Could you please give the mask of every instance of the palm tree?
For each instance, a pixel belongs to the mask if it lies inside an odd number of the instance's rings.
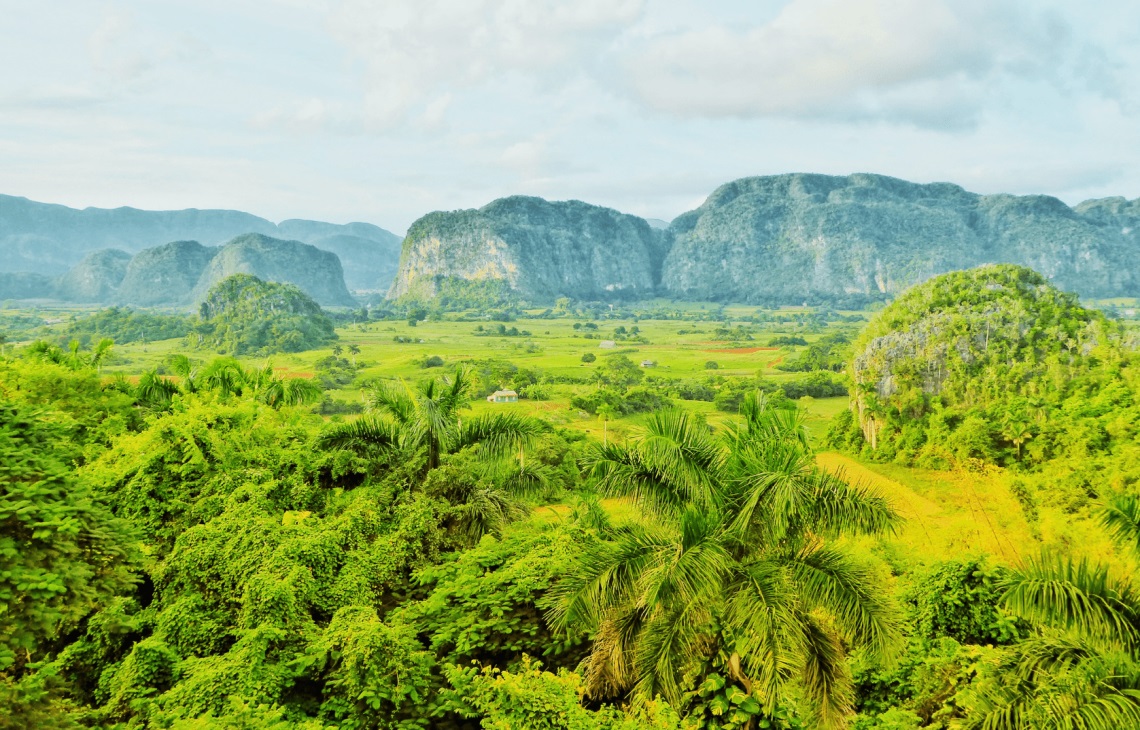
[[[979,689],[972,715],[973,727],[986,730],[1063,729],[1111,730],[1140,727],[1140,592],[1131,575],[1117,577],[1106,565],[1045,553],[1009,575],[1003,600],[1009,610],[1039,627],[1036,634],[1014,646],[996,681]],[[1102,525],[1122,549],[1140,558],[1140,497],[1125,495],[1109,499],[1102,511]]]
[[[470,446],[477,446],[488,456],[503,457],[538,434],[541,426],[536,420],[511,413],[486,414],[463,419],[459,412],[470,404],[470,375],[459,367],[452,378],[427,379],[414,387],[380,384],[364,396],[370,413],[356,421],[329,427],[317,441],[322,448],[346,448],[363,453],[379,450],[397,449],[413,453],[423,451],[426,457],[425,472],[437,468],[443,456]]]
[[[643,436],[631,444],[595,447],[585,460],[602,494],[629,498],[644,512],[644,521],[620,527],[581,555],[572,574],[558,587],[559,601],[550,618],[561,627],[580,623],[590,628],[595,638],[586,673],[588,690],[593,697],[663,698],[691,714],[746,707],[751,715],[744,726],[757,728],[760,715],[774,715],[796,684],[813,710],[818,727],[840,727],[853,708],[853,687],[845,662],[847,647],[862,647],[878,657],[891,653],[900,636],[888,590],[872,573],[831,540],[840,535],[877,534],[892,530],[900,519],[884,498],[817,467],[798,412],[768,408],[762,395],[750,394],[742,406],[743,422],[719,437],[684,411],[661,412],[650,417]],[[691,706],[685,697],[691,692],[720,691],[721,698]],[[729,703],[727,697],[750,698],[743,704]]]
[[[204,390],[212,390],[224,396],[251,397],[275,409],[312,403],[319,400],[323,391],[317,383],[308,379],[279,377],[268,363],[260,369],[246,369],[237,360],[227,357],[216,358],[201,373],[185,355],[175,355],[168,359],[169,368],[182,379],[181,384],[161,376],[155,371],[148,371],[141,376],[135,394],[140,403],[157,408],[164,408],[170,404],[174,395],[195,393]]]
[[[1030,425],[1025,417],[1021,415],[1010,415],[1005,421],[1003,426],[1002,435],[1009,441],[1014,444],[1017,450],[1017,460],[1021,461],[1021,455],[1022,445],[1027,441],[1033,438],[1033,434],[1031,430]]]
[[[614,408],[608,404],[603,404],[597,407],[597,414],[599,419],[603,421],[603,446],[608,445],[608,422],[613,416],[614,412]]]
[[[343,347],[339,344],[335,344],[331,349],[332,353],[334,357],[339,358],[343,351]]]
[[[347,349],[352,357],[352,364],[355,369],[356,366],[356,356],[361,352],[360,347],[356,344],[350,344]]]

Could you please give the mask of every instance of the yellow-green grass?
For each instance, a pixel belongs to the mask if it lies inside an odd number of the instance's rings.
[[[1119,556],[1115,556],[1111,542],[1093,518],[1066,514],[1048,507],[1039,507],[1039,518],[1031,523],[1010,488],[1014,476],[1002,469],[990,467],[978,472],[962,470],[939,471],[889,464],[867,463],[834,452],[824,452],[817,456],[818,463],[826,469],[842,474],[854,483],[870,486],[888,499],[905,520],[896,535],[877,541],[906,561],[930,562],[985,554],[1006,565],[1017,566],[1047,550],[1073,551],[1098,560],[1120,562]]]

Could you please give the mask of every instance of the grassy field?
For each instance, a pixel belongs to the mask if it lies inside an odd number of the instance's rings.
[[[420,322],[414,327],[403,321],[384,321],[347,325],[338,329],[341,356],[358,364],[357,384],[373,379],[397,379],[412,383],[426,377],[447,375],[455,365],[484,360],[507,361],[520,368],[533,369],[553,378],[588,380],[610,355],[623,354],[637,363],[650,359],[656,365],[644,369],[647,379],[682,380],[711,376],[748,377],[759,375],[779,382],[797,376],[774,368],[776,364],[797,357],[802,347],[768,347],[768,340],[779,335],[799,335],[811,342],[832,331],[856,332],[856,326],[830,326],[810,334],[793,324],[746,325],[753,340],[733,342],[712,339],[721,322],[661,320],[605,320],[594,323],[598,330],[588,329],[583,320],[561,319],[520,319],[503,325],[530,334],[513,336],[486,334],[500,323],[445,320]],[[475,411],[497,409],[541,416],[554,423],[601,436],[602,423],[596,417],[569,406],[570,396],[594,387],[585,383],[551,384],[547,401],[525,400],[512,404],[473,403]],[[182,339],[148,343],[133,343],[116,347],[116,355],[105,371],[133,374],[158,366],[172,353],[188,351]],[[310,378],[316,374],[316,362],[333,354],[332,347],[302,353],[240,358],[253,366],[269,363],[282,375]],[[846,406],[846,398],[803,399],[809,428],[820,434],[833,414]],[[615,328],[636,326],[648,343],[617,341],[612,350],[601,347],[603,340],[613,340]],[[686,408],[703,413],[714,426],[727,417],[706,401],[680,401]],[[637,416],[612,420],[607,427],[616,438],[624,438],[641,419]],[[361,400],[361,388],[349,387],[332,392],[333,397],[347,403]],[[731,317],[748,317],[757,310],[740,307],[727,310]],[[424,368],[421,363],[434,355],[445,361],[442,367]],[[191,351],[191,355],[205,361],[217,353]],[[585,353],[593,353],[597,359],[591,363],[581,361]],[[358,355],[348,353],[352,345],[360,349]]]

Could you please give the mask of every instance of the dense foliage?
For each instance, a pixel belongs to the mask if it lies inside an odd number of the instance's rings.
[[[137,341],[145,342],[185,337],[191,329],[191,318],[182,315],[161,314],[118,307],[110,307],[88,315],[76,317],[60,327],[51,331],[51,338],[62,346],[76,339],[83,347],[108,337],[121,345]]]
[[[838,419],[830,435],[833,443],[876,459],[939,468],[979,462],[1002,464],[1027,473],[1020,488],[1029,509],[1037,498],[1075,512],[1112,490],[1140,479],[1140,448],[1136,442],[1140,417],[1140,356],[1126,344],[1122,328],[1048,284],[1039,274],[1015,266],[995,266],[944,275],[912,290],[881,312],[858,339],[852,373],[855,384],[854,410]]]
[[[298,352],[325,346],[337,338],[333,323],[316,302],[293,285],[262,281],[250,275],[236,274],[221,281],[212,288],[200,305],[198,317],[188,338],[192,346],[232,355],[251,354],[270,354],[276,352]]]
[[[376,350],[347,343],[310,356],[314,378],[296,378],[262,360],[148,355],[148,369],[118,373],[112,342],[9,346],[0,358],[0,727],[236,729],[539,728],[592,730],[851,727],[858,730],[1120,728],[1140,723],[1139,614],[1134,577],[1140,543],[1134,428],[1135,363],[1117,329],[1022,273],[998,268],[999,278],[967,274],[936,302],[976,347],[975,321],[1005,310],[1037,322],[1049,308],[1108,335],[1103,344],[1035,350],[996,337],[961,363],[964,373],[905,409],[867,387],[854,391],[856,410],[842,412],[830,437],[901,481],[850,480],[831,464],[846,457],[816,454],[802,420],[839,405],[809,400],[847,391],[849,379],[826,368],[745,378],[733,365],[705,371],[703,353],[691,358],[688,372],[639,365],[635,349],[609,350],[583,364],[575,341],[561,355],[570,366],[441,351],[443,366],[415,369],[436,351],[436,329],[404,364],[408,382],[365,375]],[[1029,392],[1046,415],[1019,444],[994,435],[992,403],[1014,401]],[[860,354],[923,327],[920,299],[901,298],[911,316],[887,308],[856,346]],[[935,499],[968,497],[971,516],[940,553]],[[1028,525],[1010,554],[984,555],[977,531],[1002,531]],[[655,326],[605,323],[603,314],[572,332],[632,339]],[[917,461],[926,453],[943,454],[955,477],[870,460]],[[1009,376],[1023,360],[1025,380],[1007,393],[981,387],[996,369]],[[874,397],[886,410],[863,409],[883,422],[873,448],[855,414]],[[487,405],[481,397],[505,386],[519,391],[524,403]],[[856,384],[896,362],[886,356],[852,369]],[[790,334],[774,353],[771,359],[806,353]],[[812,338],[834,356],[847,346],[842,337]],[[990,433],[992,452],[955,452]],[[695,324],[742,338],[764,330]],[[438,313],[407,308],[398,315],[432,323]],[[1020,287],[1022,307],[1007,304],[1001,286]],[[919,432],[925,440],[909,454],[898,439]],[[891,371],[889,383],[910,387],[909,370]],[[1044,528],[1061,516],[1065,531]]]

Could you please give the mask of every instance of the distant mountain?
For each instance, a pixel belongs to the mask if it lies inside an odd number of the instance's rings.
[[[922,185],[879,175],[859,174],[844,177],[792,174],[742,179],[719,187],[700,208],[676,218],[669,228],[674,241],[664,266],[663,288],[673,296],[690,299],[756,302],[880,299],[940,273],[990,263],[1012,263],[1030,267],[1045,274],[1057,287],[1096,297],[1140,295],[1140,202],[1117,198],[1083,203],[1074,209],[1049,196],[977,195],[947,183]]]
[[[652,228],[659,230],[665,230],[669,228],[670,222],[655,218],[647,218],[646,221]]]
[[[133,257],[128,266],[115,298],[116,303],[140,306],[182,305],[192,303],[194,290],[208,265],[220,249],[216,247],[206,247],[195,241],[177,241],[141,251]]]
[[[935,275],[988,263],[1012,263],[1035,268],[1060,287],[1091,297],[1140,296],[1140,202],[1114,198],[1086,202],[1073,208],[1049,196],[976,195],[950,183],[918,184],[879,175],[859,174],[843,177],[803,174],[738,179],[715,190],[700,208],[675,218],[665,231],[653,230],[649,222],[583,203],[551,203],[537,198],[506,198],[476,211],[429,214],[413,225],[405,242],[400,273],[389,295],[426,294],[439,279],[496,280],[532,298],[598,298],[654,292],[679,299],[765,303],[824,302],[855,305],[886,298]]]
[[[433,297],[441,280],[453,279],[494,283],[506,282],[511,288],[527,296],[545,298],[567,295],[581,298],[652,296],[665,251],[663,236],[642,219],[578,201],[550,202],[540,198],[517,196],[497,200],[477,210],[432,213],[413,223],[404,241],[399,273],[390,291],[389,297]]]
[[[55,297],[55,282],[52,278],[41,274],[27,273],[12,273],[0,272],[0,301],[4,300],[49,299]]]
[[[243,234],[219,247],[206,247],[195,241],[178,241],[142,250],[134,255],[112,249],[91,253],[61,277],[53,280],[38,274],[0,274],[0,298],[54,298],[81,303],[184,307],[201,302],[216,283],[235,274],[249,274],[263,281],[293,284],[310,297],[325,306],[353,306],[355,302],[344,284],[342,267],[337,255],[299,241],[281,240],[258,234]]]
[[[298,352],[324,346],[337,339],[334,323],[313,299],[293,284],[271,282],[243,273],[237,273],[212,284],[202,297],[199,309],[199,319],[190,334],[191,341],[197,341],[198,346],[235,355],[250,354],[268,355],[280,352]],[[218,256],[227,255],[224,249]]]
[[[112,299],[120,286],[132,257],[129,253],[116,249],[103,249],[89,254],[78,264],[57,280],[55,285],[56,295],[62,299],[78,302],[106,302]]]
[[[247,234],[236,238],[224,246],[212,257],[202,273],[192,294],[194,300],[201,300],[215,284],[235,274],[248,274],[267,282],[292,283],[321,305],[352,306],[356,303],[345,286],[341,263],[336,255],[298,241],[284,241],[257,234]]]
[[[251,214],[227,210],[144,211],[131,208],[104,209],[88,208],[82,210],[31,201],[25,198],[0,195],[0,272],[27,272],[55,276],[64,274],[88,254],[102,249],[116,249],[130,253],[178,240],[196,240],[207,246],[219,245],[241,234],[254,233],[311,244],[340,256],[349,288],[386,291],[394,277],[399,255],[399,237],[374,225],[364,223],[334,224],[302,220],[287,220],[278,225]]]
[[[284,221],[278,225],[279,236],[308,243],[326,251],[337,254],[343,264],[345,283],[350,290],[362,290],[387,291],[395,278],[398,268],[402,239],[398,236],[374,225],[363,223],[352,223],[340,225],[293,219]]]

